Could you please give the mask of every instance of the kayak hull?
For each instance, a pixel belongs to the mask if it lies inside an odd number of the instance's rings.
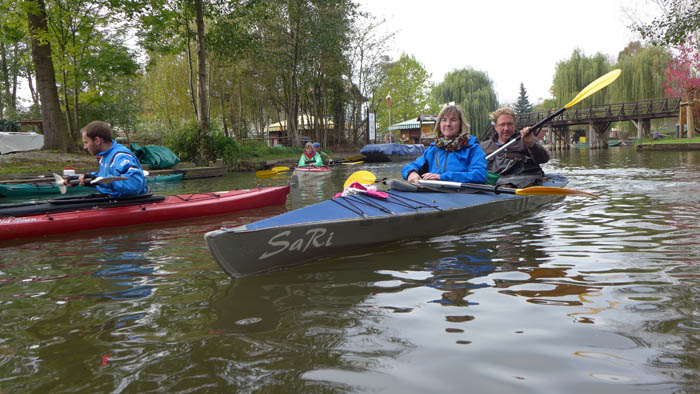
[[[255,189],[235,190],[223,192],[168,196],[161,201],[114,207],[99,207],[67,212],[49,213],[17,217],[0,217],[0,241],[22,238],[36,237],[45,235],[71,233],[102,228],[125,226],[223,214],[238,211],[285,204],[289,186]]]
[[[61,194],[59,189],[54,182],[46,182],[44,183],[5,184],[0,184],[0,196],[9,197],[29,197],[38,196],[57,195]],[[182,181],[184,174],[171,174],[169,175],[150,176],[146,177],[147,183],[156,183]],[[86,194],[95,193],[95,188],[88,186],[74,186],[66,188],[66,194]]]
[[[390,198],[385,201],[361,195],[344,197],[319,203],[257,222],[234,228],[225,228],[207,233],[204,238],[216,261],[226,273],[233,277],[242,277],[285,268],[323,258],[343,254],[348,251],[385,243],[451,233],[477,225],[535,209],[543,205],[564,198],[560,196],[524,196],[486,192],[471,193],[407,192],[389,191]],[[565,186],[566,179],[555,175],[545,186]]]
[[[321,167],[299,167],[295,168],[293,174],[299,176],[299,177],[307,175],[323,175],[331,173],[331,168],[327,166]]]

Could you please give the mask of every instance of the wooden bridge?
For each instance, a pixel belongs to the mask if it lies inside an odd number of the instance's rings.
[[[618,103],[568,109],[548,123],[550,143],[554,149],[567,149],[571,141],[569,137],[569,127],[576,125],[588,125],[587,140],[590,148],[607,148],[608,140],[608,129],[613,122],[630,121],[634,123],[637,128],[637,137],[641,138],[650,134],[650,124],[652,119],[678,117],[681,106],[681,98],[664,98],[639,101],[635,102]],[[516,115],[516,123],[518,128],[533,125],[548,116],[551,112],[540,112]]]

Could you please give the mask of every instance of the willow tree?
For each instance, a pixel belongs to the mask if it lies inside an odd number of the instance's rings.
[[[555,100],[557,107],[562,107],[578,94],[588,84],[611,70],[611,61],[605,55],[598,53],[590,57],[585,55],[580,49],[575,49],[569,59],[557,63],[551,92]],[[580,107],[591,105],[603,104],[609,102],[608,96],[609,91],[605,89],[581,101]]]
[[[620,77],[612,85],[607,88],[609,97],[611,102],[628,102],[660,98],[664,98],[664,89],[663,85],[666,66],[670,59],[670,55],[666,49],[656,46],[645,47],[636,42],[632,42],[627,46],[626,50],[621,52],[614,68],[618,68],[622,70]]]
[[[455,70],[445,75],[444,81],[435,88],[433,93],[436,100],[441,103],[445,103],[453,101],[462,107],[471,126],[471,133],[476,136],[481,137],[488,129],[490,124],[489,119],[489,113],[498,108],[498,100],[491,81],[486,72],[475,70],[471,68],[465,68],[460,70]]]

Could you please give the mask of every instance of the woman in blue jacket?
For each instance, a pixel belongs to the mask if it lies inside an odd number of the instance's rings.
[[[476,138],[469,134],[469,125],[466,121],[462,108],[456,105],[448,105],[441,110],[436,121],[435,129],[436,141],[429,146],[421,156],[411,163],[403,167],[402,176],[411,183],[418,184],[419,179],[451,181],[466,183],[485,183],[487,175],[487,169],[485,155]]]

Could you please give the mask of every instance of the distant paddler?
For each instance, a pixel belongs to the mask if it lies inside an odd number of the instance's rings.
[[[305,150],[302,154],[297,167],[313,166],[322,167],[324,164],[321,156],[314,148],[312,142],[307,142],[305,145]]]

